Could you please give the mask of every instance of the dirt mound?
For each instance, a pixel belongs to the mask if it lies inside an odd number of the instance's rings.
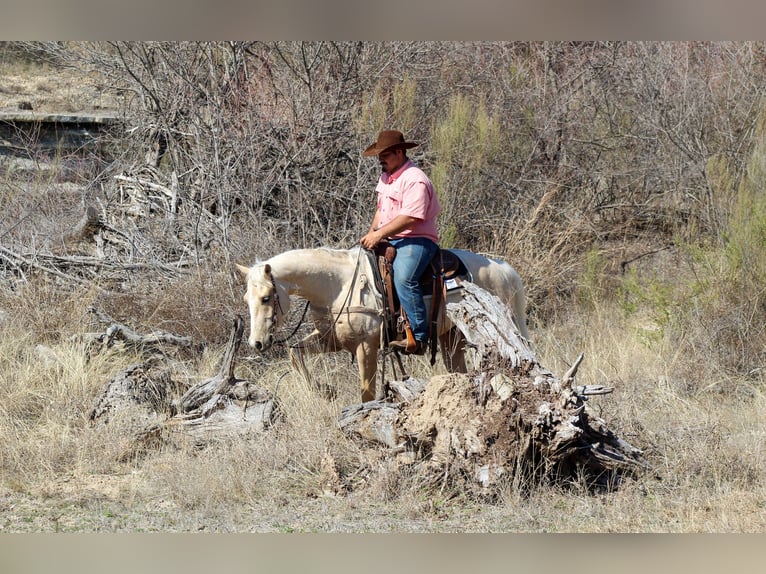
[[[575,386],[574,378],[582,356],[561,379],[539,365],[525,340],[519,337],[509,312],[495,297],[473,285],[466,285],[461,303],[448,304],[447,312],[466,337],[469,346],[477,350],[479,368],[471,373],[434,376],[427,382],[408,380],[391,382],[389,400],[347,407],[341,415],[341,428],[375,450],[384,444],[400,465],[423,462],[442,483],[448,482],[462,490],[477,485],[485,491],[512,479],[525,483],[549,483],[584,478],[594,486],[615,486],[620,479],[642,467],[641,452],[611,432],[604,421],[593,415],[586,405],[589,396],[609,393],[611,389],[595,386]]]
[[[406,412],[401,423],[403,429],[420,444],[431,443],[430,462],[437,467],[456,459],[463,464],[469,463],[473,472],[486,473],[489,469],[496,477],[505,474],[499,461],[513,459],[519,448],[519,435],[509,428],[508,421],[518,415],[520,403],[518,399],[504,400],[496,393],[488,393],[475,385],[467,375],[454,374],[433,377],[417,400]]]

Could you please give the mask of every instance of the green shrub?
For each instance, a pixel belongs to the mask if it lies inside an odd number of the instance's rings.
[[[579,284],[576,292],[579,305],[585,309],[592,310],[596,308],[606,295],[603,285],[604,272],[606,264],[597,247],[594,247],[586,253],[586,267],[580,278]]]
[[[486,217],[502,215],[498,208],[503,196],[499,194],[494,181],[488,180],[487,173],[492,173],[494,160],[501,154],[502,146],[500,123],[487,110],[481,98],[458,94],[451,97],[445,115],[437,121],[432,132],[431,147],[435,160],[429,171],[443,209],[440,220],[442,227],[442,242],[446,247],[455,246],[466,247],[479,250],[487,246],[466,244],[467,238],[481,239],[481,220],[487,221]]]

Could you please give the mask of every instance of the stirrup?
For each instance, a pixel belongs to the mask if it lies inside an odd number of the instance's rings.
[[[426,346],[423,342],[412,339],[413,340],[397,340],[389,342],[389,348],[395,351],[402,352],[408,355],[424,355],[426,351]]]

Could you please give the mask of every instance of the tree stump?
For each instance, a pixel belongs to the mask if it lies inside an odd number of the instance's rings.
[[[173,392],[181,385],[173,383],[166,371],[156,366],[160,359],[156,356],[148,362],[129,367],[106,384],[94,402],[89,418],[93,424],[106,423],[113,414],[130,410],[132,418],[137,418],[140,423],[133,436],[118,458],[128,460],[165,445],[174,445],[184,438],[191,438],[197,446],[209,441],[263,431],[271,427],[278,415],[277,405],[270,392],[246,380],[238,379],[234,376],[235,359],[245,326],[242,317],[236,316],[222,363],[216,375],[191,387],[178,400],[172,401]]]
[[[119,373],[104,385],[96,397],[88,416],[89,421],[93,424],[101,423],[106,424],[115,413],[131,409],[144,414],[139,417],[145,422],[155,420],[160,414],[169,412],[170,396],[175,388],[179,386],[173,382],[167,370],[158,365],[156,359],[151,359],[145,362],[131,365]]]
[[[254,431],[258,432],[268,429],[275,420],[277,413],[275,400],[269,391],[245,380],[234,377],[235,357],[241,343],[244,327],[244,320],[238,314],[235,318],[233,327],[220,369],[217,375],[189,389],[175,405],[176,414],[167,423],[176,427],[182,425],[187,432],[203,435],[217,434],[238,435]]]
[[[411,379],[391,382],[392,399],[347,407],[340,414],[340,428],[377,450],[382,445],[402,463],[423,462],[439,476],[471,483],[485,489],[512,479],[537,482],[555,482],[585,478],[592,485],[616,486],[621,477],[643,468],[642,452],[609,430],[605,422],[591,412],[586,403],[590,396],[610,393],[612,389],[599,386],[575,386],[575,377],[582,355],[560,379],[539,364],[527,341],[519,334],[510,312],[497,297],[470,283],[465,283],[461,301],[447,304],[447,314],[464,335],[477,367],[472,373],[434,376],[427,383]]]

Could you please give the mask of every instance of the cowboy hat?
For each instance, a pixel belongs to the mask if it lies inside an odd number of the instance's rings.
[[[409,149],[417,146],[420,144],[405,141],[402,132],[395,130],[384,130],[379,133],[376,142],[367,147],[363,154],[366,157],[377,155],[385,151],[393,149]]]

